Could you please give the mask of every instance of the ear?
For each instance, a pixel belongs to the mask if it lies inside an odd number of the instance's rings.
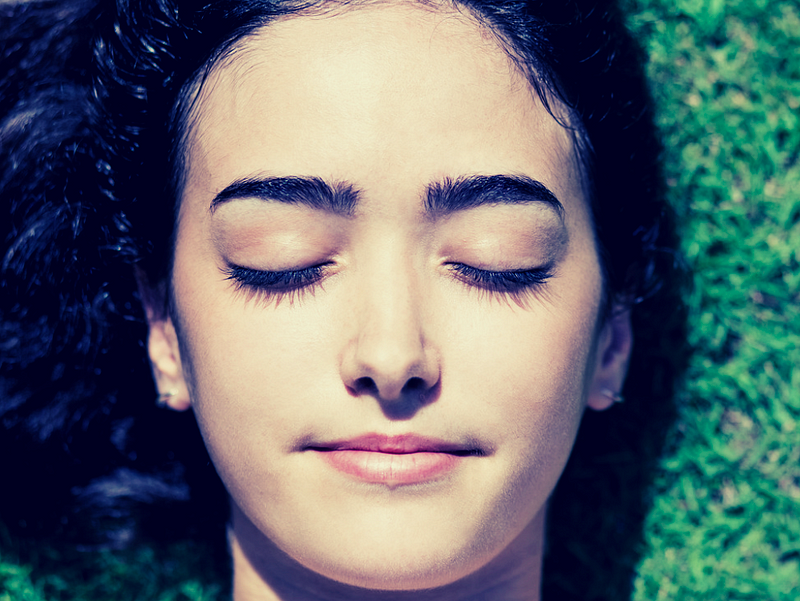
[[[145,274],[136,267],[135,276],[149,327],[147,345],[148,353],[154,378],[159,395],[159,402],[176,411],[186,411],[191,405],[187,384],[184,379],[177,334],[173,323],[164,305],[164,291],[152,288]]]
[[[599,337],[597,352],[597,362],[593,379],[590,386],[587,402],[587,406],[595,410],[601,411],[607,409],[616,401],[621,401],[620,393],[626,376],[633,340],[629,308],[618,306],[613,311],[603,327]]]

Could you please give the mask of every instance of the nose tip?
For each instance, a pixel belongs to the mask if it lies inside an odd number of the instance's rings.
[[[371,344],[366,340],[361,340],[345,371],[345,384],[357,394],[372,394],[386,401],[396,401],[405,395],[422,393],[434,386],[439,378],[437,362],[431,358],[429,353],[421,341],[415,344],[400,345],[400,341],[396,338],[385,337],[376,344]]]
[[[435,398],[439,380],[439,363],[433,352],[419,334],[416,324],[406,323],[404,328],[381,328],[362,333],[351,346],[342,365],[342,379],[351,394],[358,396],[370,396],[379,402],[386,416],[397,419],[410,417],[421,407],[431,402]]]

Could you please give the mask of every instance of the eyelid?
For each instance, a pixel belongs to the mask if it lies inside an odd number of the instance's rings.
[[[539,203],[534,205],[511,205],[483,206],[453,215],[441,227],[441,243],[438,249],[439,257],[446,262],[461,263],[490,271],[500,271],[528,265],[558,264],[566,255],[569,249],[569,235],[567,227],[552,210]],[[501,265],[501,270],[492,268]]]
[[[229,262],[221,269],[227,280],[231,280],[237,291],[242,292],[248,295],[248,299],[254,297],[261,301],[276,300],[276,307],[283,298],[288,297],[290,303],[301,299],[307,293],[314,293],[315,289],[328,275],[333,262],[329,261],[302,268],[276,271],[261,270],[244,267]]]

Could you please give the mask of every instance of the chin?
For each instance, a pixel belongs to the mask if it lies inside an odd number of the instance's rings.
[[[317,538],[312,548],[288,550],[305,568],[332,581],[359,588],[388,591],[411,591],[454,586],[493,564],[494,560],[513,547],[521,529],[496,517],[483,520],[471,528],[451,523],[438,531],[430,525],[415,528],[412,522],[399,520],[394,524],[372,523],[372,527],[352,530],[343,536],[331,538],[329,544],[322,544],[321,538]]]
[[[398,562],[396,557],[376,562],[374,556],[367,561],[348,562],[347,566],[337,561],[336,564],[306,566],[311,570],[330,580],[352,587],[372,590],[391,591],[413,591],[439,588],[454,584],[480,568],[483,562],[479,560],[474,560],[475,566],[457,559],[447,558],[440,559],[425,557],[418,557],[408,562]]]

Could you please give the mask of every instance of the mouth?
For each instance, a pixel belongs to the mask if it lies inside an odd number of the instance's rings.
[[[318,454],[321,459],[338,472],[364,482],[377,483],[393,486],[416,484],[442,479],[471,458],[486,456],[485,452],[473,443],[455,443],[433,438],[411,435],[391,436],[368,434],[357,438],[320,443],[314,443],[304,446],[302,450]]]

